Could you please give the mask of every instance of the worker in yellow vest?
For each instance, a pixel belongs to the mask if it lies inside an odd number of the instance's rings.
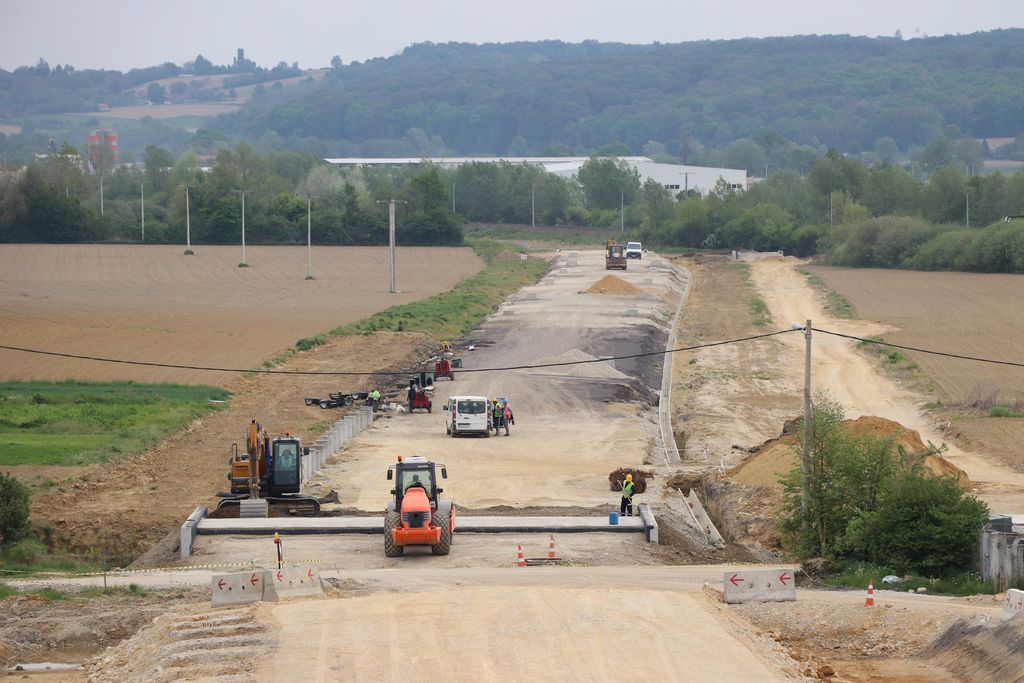
[[[633,508],[632,499],[636,489],[632,474],[627,474],[625,479],[622,483],[621,488],[621,493],[620,514],[626,516],[632,516],[633,512]]]

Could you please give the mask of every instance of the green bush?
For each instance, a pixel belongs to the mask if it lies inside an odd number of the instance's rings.
[[[892,567],[898,572],[917,572],[932,577],[972,568],[980,529],[987,519],[988,509],[984,503],[965,494],[950,477],[938,478],[914,471],[898,473],[883,489],[877,508],[865,511],[848,525],[845,543],[854,554],[870,562]]]
[[[0,473],[0,545],[15,541],[23,537],[29,531],[29,493],[27,487],[8,473]]]
[[[34,565],[47,554],[45,546],[39,541],[33,538],[23,538],[23,539],[5,544],[0,550],[0,562],[5,566],[20,566],[25,567]]]

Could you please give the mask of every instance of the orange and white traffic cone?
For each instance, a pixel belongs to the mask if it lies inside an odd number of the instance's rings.
[[[552,534],[550,537],[548,559],[551,560],[556,560],[557,558],[555,548],[555,542]]]
[[[517,558],[516,567],[525,567],[526,565],[521,544],[517,546]]]
[[[869,583],[866,600],[865,601],[865,607],[874,607],[874,598],[873,579],[869,579]]]

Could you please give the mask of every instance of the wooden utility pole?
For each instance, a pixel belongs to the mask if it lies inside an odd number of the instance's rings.
[[[805,336],[805,360],[803,430],[802,457],[802,490],[801,509],[805,531],[810,527],[810,521],[808,504],[811,463],[811,445],[813,436],[811,394],[811,359],[812,337],[812,321],[808,319],[804,328]]]
[[[390,199],[388,200],[377,200],[377,203],[385,203],[389,204],[389,252],[390,274],[390,286],[389,293],[395,293],[398,291],[396,285],[396,259],[395,261],[396,224],[395,203],[408,203],[403,200]]]

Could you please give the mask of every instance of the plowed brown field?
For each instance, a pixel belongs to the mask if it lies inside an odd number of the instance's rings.
[[[957,354],[1024,363],[1024,316],[1020,315],[1024,276],[1007,274],[938,273],[888,270],[814,267],[808,269],[853,303],[858,319],[876,320],[893,328],[882,336],[889,342]],[[1024,393],[1024,369],[905,351],[941,389],[945,401],[961,402],[980,388],[989,387],[998,390],[1005,401]]]
[[[1020,315],[1024,276],[1007,274],[938,273],[821,267],[808,269],[854,304],[857,319],[877,321],[890,328],[881,334],[888,342],[956,354],[1024,363],[1024,316]],[[1010,404],[1024,398],[1024,368],[970,361],[904,350],[937,385],[940,399],[947,404],[969,403],[977,397],[988,396]],[[967,449],[994,455],[1004,462],[1019,468],[1024,467],[1021,445],[1024,441],[1024,420],[1008,418],[966,417],[948,410],[944,434]]]
[[[388,249],[381,247],[316,247],[313,252],[313,280],[305,280],[307,251],[304,247],[249,247],[246,254],[250,268],[237,268],[242,255],[239,247],[197,246],[193,256],[184,256],[182,246],[65,245],[4,245],[0,250],[0,344],[72,354],[207,367],[252,368],[301,339],[365,317],[380,310],[437,294],[481,269],[484,263],[468,248],[399,248],[396,253],[398,294],[389,294]],[[229,373],[158,368],[75,360],[0,349],[0,380],[126,380],[196,384],[223,384],[232,377]]]

